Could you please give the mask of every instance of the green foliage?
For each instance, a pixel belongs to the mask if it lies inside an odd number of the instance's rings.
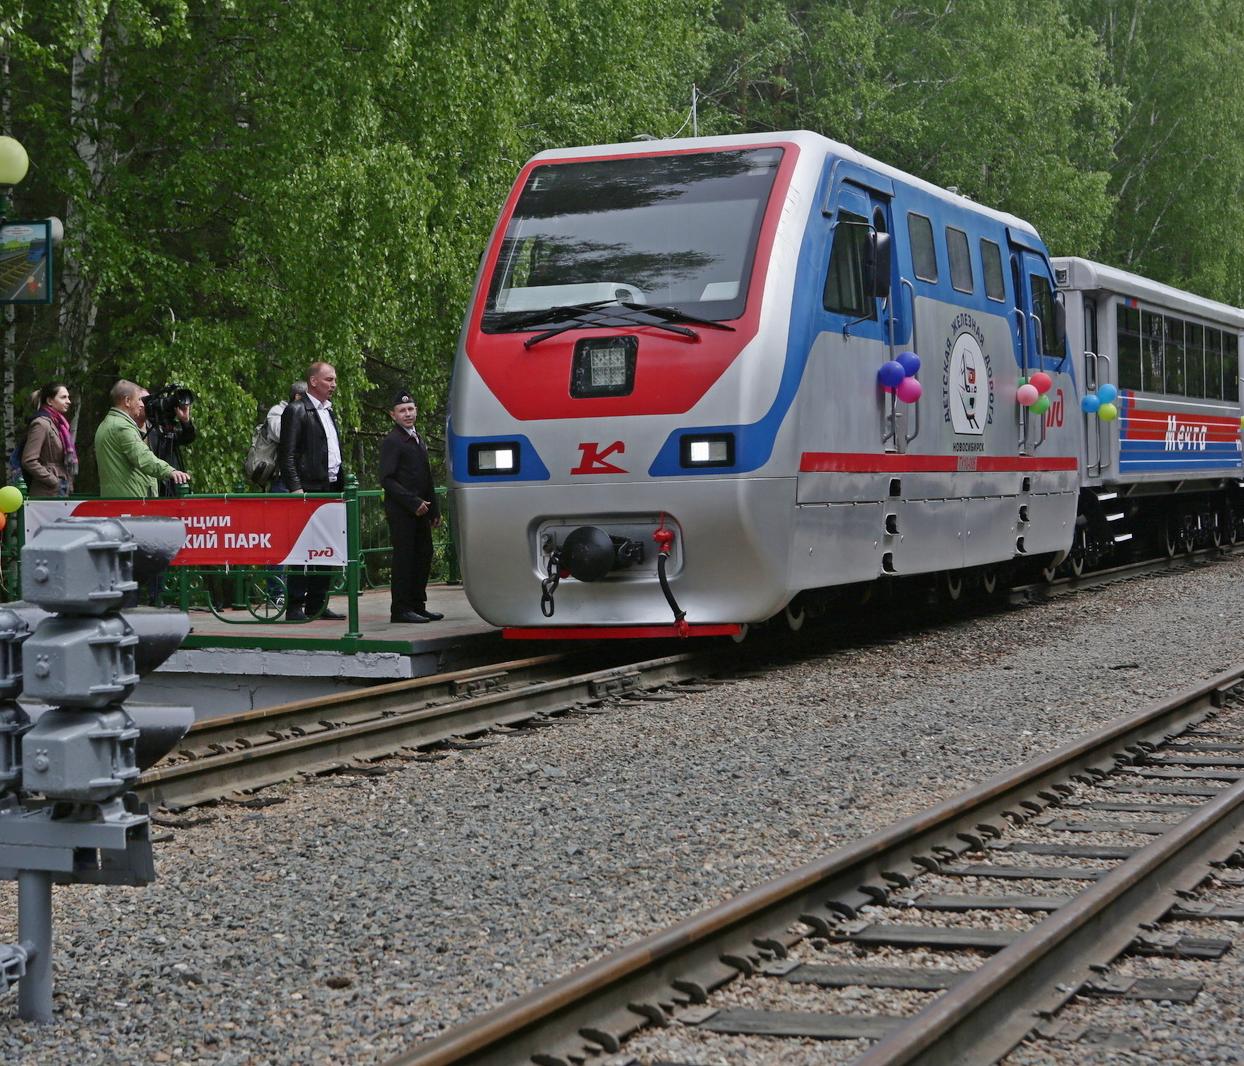
[[[176,380],[201,393],[190,465],[199,490],[232,488],[253,422],[317,358],[339,370],[338,411],[356,443],[351,457],[364,485],[373,481],[369,449],[386,427],[385,396],[399,381],[416,391],[425,431],[438,423],[453,352],[481,253],[516,172],[542,148],[690,134],[693,85],[699,134],[810,127],[915,174],[1032,220],[1055,252],[1100,255],[1153,276],[1237,301],[1244,282],[1238,174],[1244,172],[1244,107],[1238,100],[1244,11],[1230,0],[1154,4],[1139,0],[630,0],[303,0],[44,0],[15,0],[0,9],[0,55],[8,60],[7,107],[34,165],[17,201],[21,212],[66,219],[67,283],[55,310],[22,310],[16,368],[19,394],[47,376],[69,376],[79,394],[89,483],[89,441],[112,380],[125,375],[153,388]]]

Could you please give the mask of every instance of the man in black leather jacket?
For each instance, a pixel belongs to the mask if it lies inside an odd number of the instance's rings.
[[[300,400],[290,402],[282,414],[278,459],[281,476],[289,492],[296,495],[306,492],[340,492],[344,485],[341,440],[331,401],[337,387],[336,371],[329,363],[316,362],[307,370],[307,394]],[[310,567],[305,575],[292,570],[289,575],[285,617],[287,621],[301,621],[316,617],[339,620],[345,616],[326,608],[330,577],[326,568]]]

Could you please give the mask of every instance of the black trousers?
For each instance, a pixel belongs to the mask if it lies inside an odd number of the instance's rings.
[[[309,615],[317,614],[326,602],[334,568],[315,566],[308,566],[305,572],[292,566],[288,570],[286,596],[286,610],[292,607],[301,608]],[[340,485],[331,485],[326,482],[310,482],[303,480],[303,491],[315,493],[319,492],[340,491]]]
[[[426,605],[426,585],[430,573],[433,550],[431,521],[426,517],[420,518],[403,509],[385,505],[392,547],[391,592],[391,614],[398,614],[406,611],[423,610]]]

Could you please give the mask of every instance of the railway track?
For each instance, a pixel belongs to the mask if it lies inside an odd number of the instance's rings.
[[[373,687],[368,689],[196,722],[174,756],[144,773],[137,786],[138,796],[153,805],[181,808],[341,766],[357,759],[371,759],[522,723],[537,722],[614,698],[658,698],[652,690],[685,682],[715,667],[717,656],[712,650],[671,655],[586,671],[582,659],[565,655],[544,655]]]
[[[779,1041],[843,1041],[862,1066],[904,1063],[992,1063],[1028,1037],[1069,1040],[1055,1013],[1078,996],[1176,999],[1197,993],[1187,982],[1129,978],[1124,961],[1132,954],[1212,959],[1230,949],[1230,941],[1180,933],[1164,922],[1244,921],[1244,907],[1198,902],[1199,889],[1244,884],[1236,866],[1244,864],[1244,667],[1112,725],[624,949],[419,1046],[389,1066],[696,1062],[785,1061]],[[905,990],[907,1012],[863,1009],[882,989]],[[821,1010],[779,1009],[795,987],[824,996]],[[713,1042],[743,1036],[766,1038],[737,1058],[739,1046]]]
[[[613,695],[641,696],[643,692],[738,666],[717,643],[708,649],[589,670],[582,656],[554,654],[497,663],[196,722],[174,756],[144,774],[137,789],[141,798],[153,805],[183,808],[342,766],[354,760],[368,760],[579,709]],[[1018,587],[1010,592],[1009,603],[1029,603],[1154,573],[1212,564],[1221,555],[1218,549],[1172,559],[1149,560],[1074,578]],[[758,653],[791,654],[780,633],[769,633]],[[883,613],[878,633],[893,637],[892,617]],[[853,626],[850,640],[861,635]]]

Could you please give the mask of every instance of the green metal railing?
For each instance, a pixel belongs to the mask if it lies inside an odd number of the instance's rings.
[[[346,510],[347,560],[331,581],[330,593],[347,596],[347,627],[343,639],[299,638],[294,635],[301,622],[288,622],[284,617],[284,591],[290,570],[306,568],[258,565],[176,566],[169,569],[155,588],[150,590],[161,604],[189,611],[209,611],[221,621],[235,626],[289,625],[291,634],[278,637],[246,636],[247,645],[310,648],[332,647],[351,653],[376,642],[362,642],[358,600],[364,591],[388,587],[390,551],[382,490],[359,489],[351,477],[341,494],[307,494],[306,498],[344,500]],[[25,536],[24,508],[10,515],[0,538],[0,601],[20,599],[20,555]],[[431,581],[457,583],[460,579],[455,550],[449,530],[444,488],[438,489],[444,521],[433,532],[434,555]],[[288,494],[236,493],[195,495],[194,499],[289,501]],[[238,638],[192,638],[187,644],[234,644]],[[99,499],[95,497],[69,497],[70,501]]]

